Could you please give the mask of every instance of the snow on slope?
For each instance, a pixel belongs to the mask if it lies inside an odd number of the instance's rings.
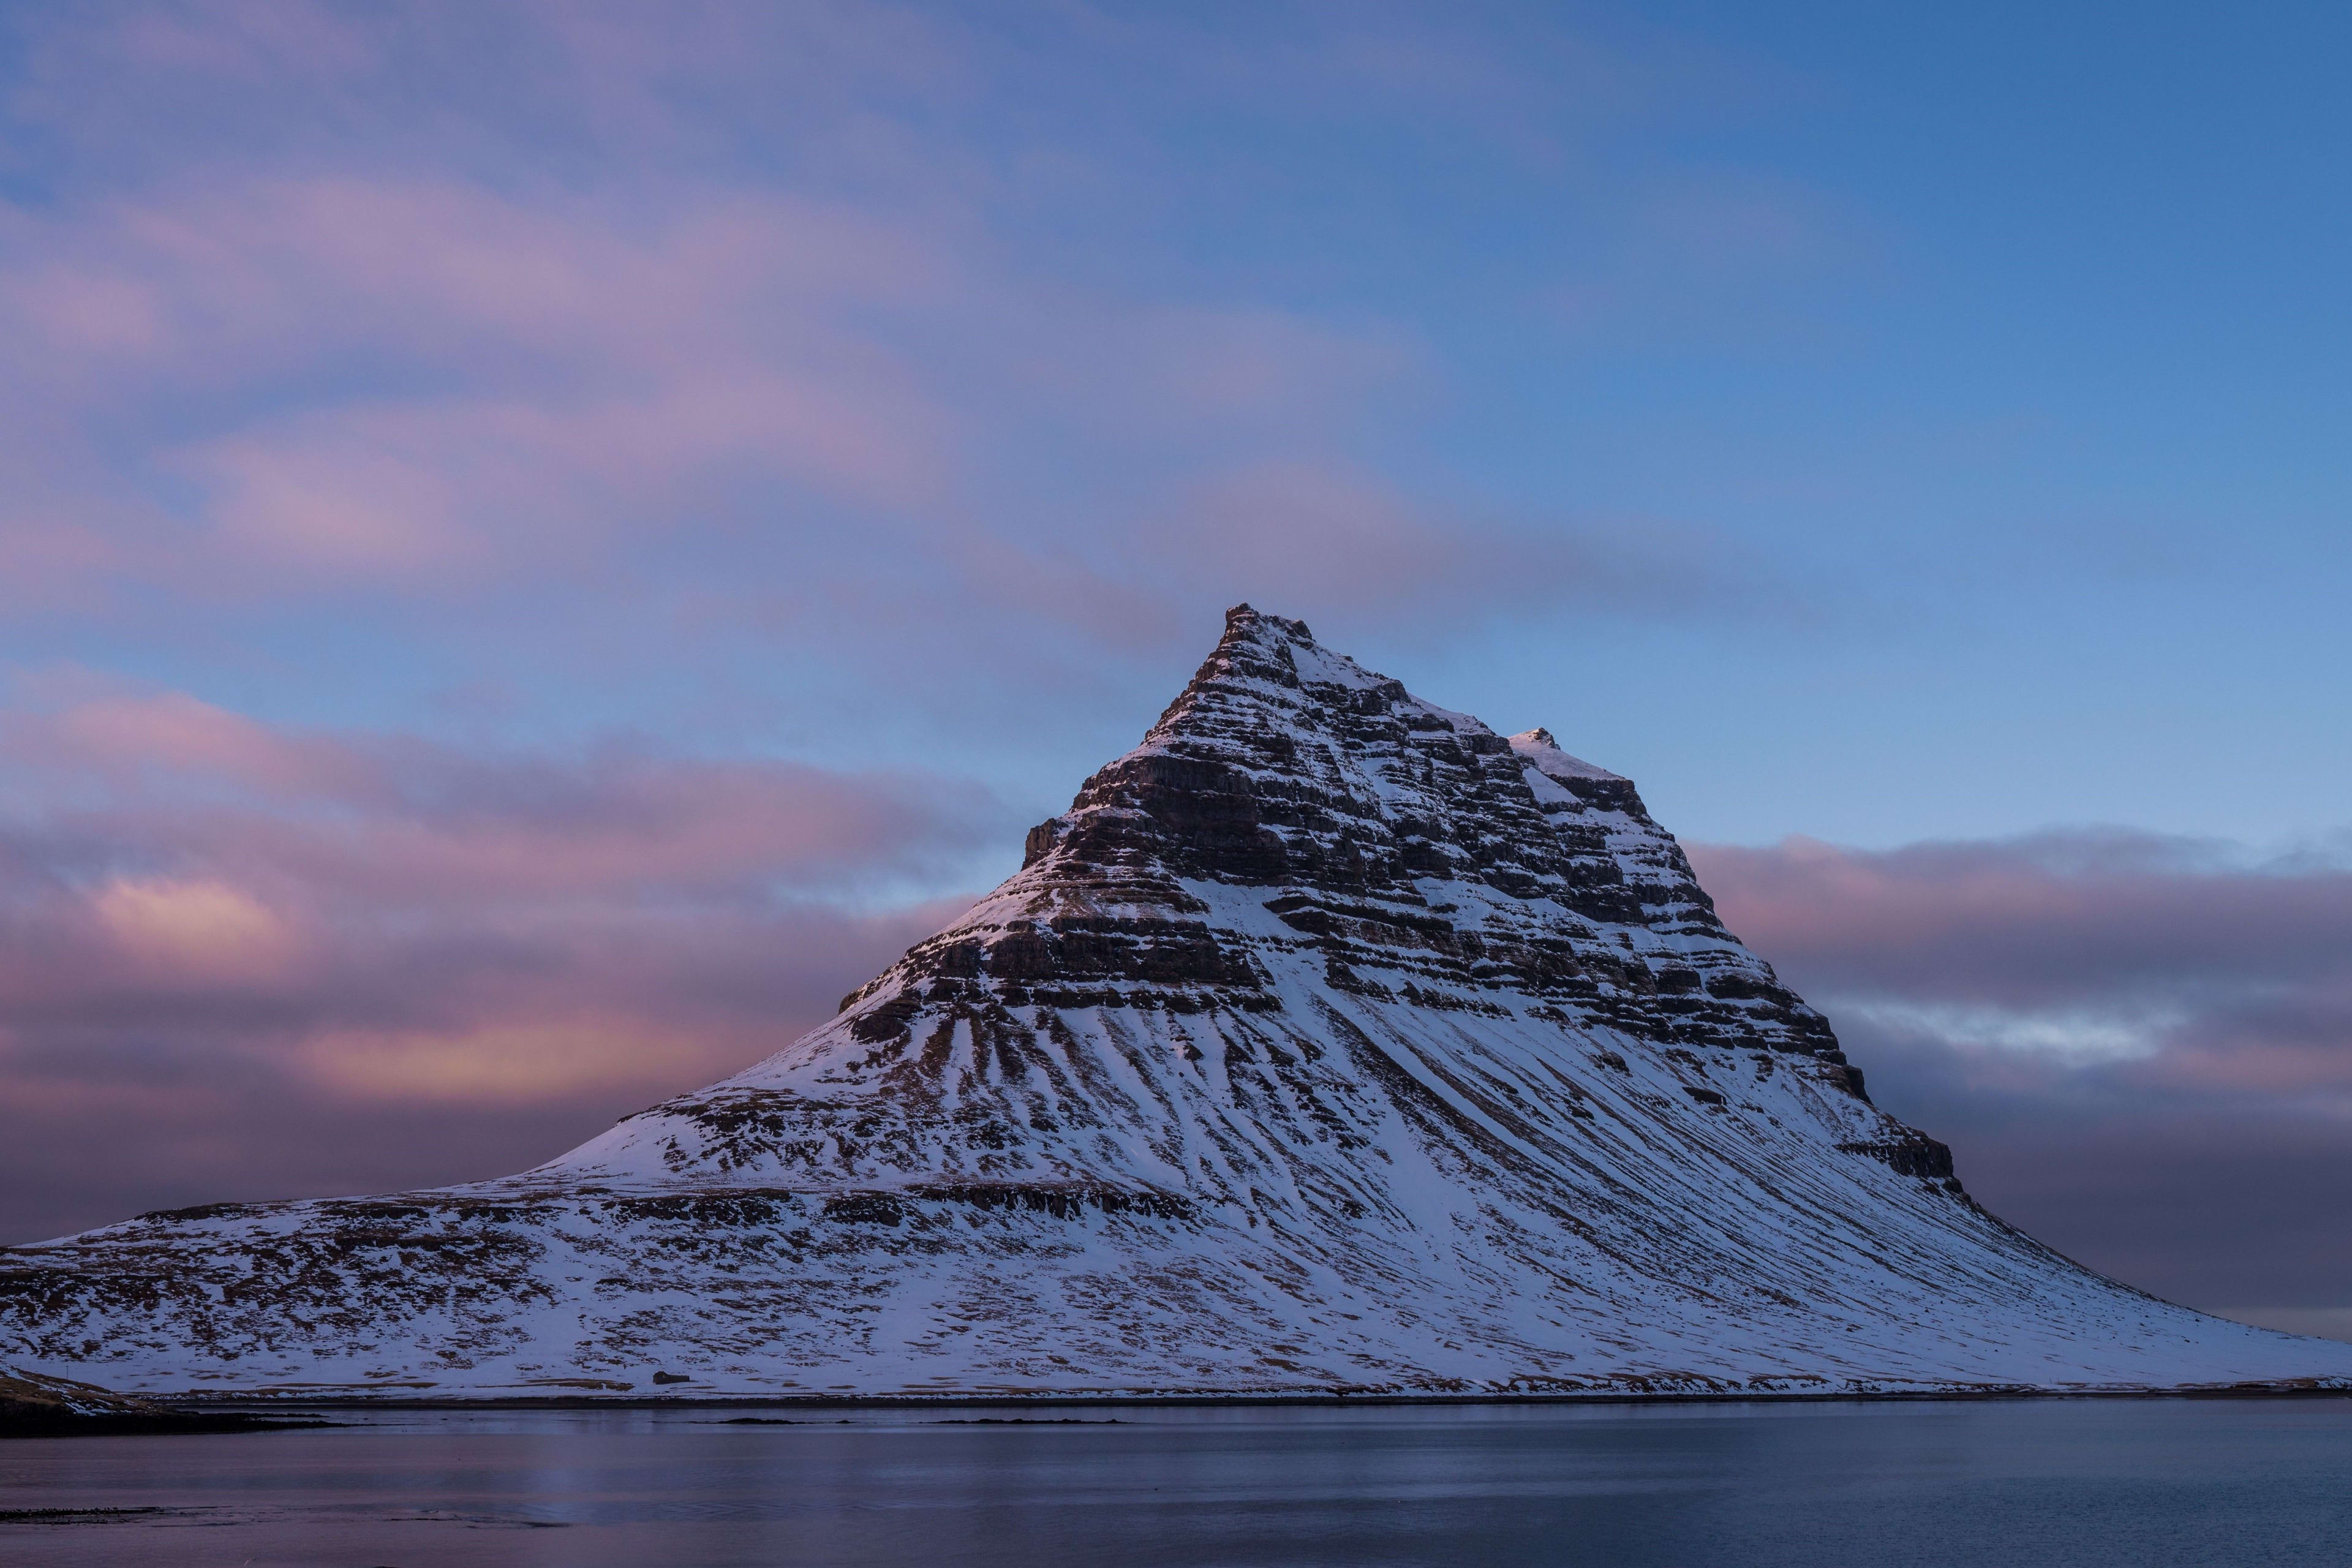
[[[1542,730],[1507,739],[1317,645],[1302,625],[1240,607],[1202,671],[1137,748],[1088,780],[1068,812],[1032,831],[1023,871],[847,1000],[835,1020],[739,1076],[642,1112],[547,1166],[502,1181],[388,1197],[178,1210],[0,1255],[0,1354],[133,1389],[500,1394],[583,1391],[760,1394],[1394,1391],[1574,1393],[2157,1387],[2352,1381],[2352,1345],[2279,1335],[2187,1311],[2085,1271],[1981,1210],[1954,1177],[1948,1150],[1874,1110],[1826,1023],[1730,934],[1629,781],[1567,755]]]

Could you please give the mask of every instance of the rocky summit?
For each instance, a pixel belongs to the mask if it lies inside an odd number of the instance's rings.
[[[1680,849],[1626,779],[1568,755],[1544,730],[1505,737],[1318,645],[1303,624],[1240,606],[1200,671],[1135,749],[1087,781],[1068,811],[1031,832],[1020,872],[845,1001],[836,1018],[737,1077],[640,1112],[548,1165],[501,1181],[387,1196],[174,1210],[0,1254],[0,1358],[145,1392],[424,1394],[1579,1394],[2352,1386],[2352,1346],[2274,1334],[2197,1314],[2089,1272],[2000,1220],[1969,1198],[1944,1146],[1877,1110],[1827,1023],[1723,927]]]

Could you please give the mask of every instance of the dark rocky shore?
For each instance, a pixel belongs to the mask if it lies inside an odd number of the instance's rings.
[[[318,1420],[297,1420],[237,1412],[191,1410],[121,1394],[92,1384],[0,1367],[0,1437],[47,1437],[67,1436],[245,1432],[328,1425]]]

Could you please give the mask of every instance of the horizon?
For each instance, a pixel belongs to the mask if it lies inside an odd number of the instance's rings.
[[[1416,9],[907,6],[362,8],[294,4],[14,8],[0,17],[0,321],[17,349],[0,380],[14,490],[0,519],[0,1244],[197,1203],[395,1190],[507,1174],[772,1053],[1019,863],[1021,835],[1139,737],[1244,599],[1434,701],[1631,776],[1739,937],[1832,1022],[1880,1106],[1953,1147],[1970,1192],[2055,1249],[2162,1297],[2352,1337],[2352,1247],[2327,1196],[2352,1175],[2352,729],[2336,721],[2348,647],[2341,271],[2352,241],[2327,154],[2346,16],[2189,8],[2125,29],[2009,6],[1959,19],[1711,5]]]

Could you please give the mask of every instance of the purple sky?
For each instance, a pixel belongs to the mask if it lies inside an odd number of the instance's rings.
[[[2186,5],[2133,24],[2005,5],[1946,18],[1799,5],[368,5],[230,3],[0,7],[0,1217],[16,1240],[192,1201],[388,1188],[509,1172],[780,1047],[1017,859],[1021,833],[1142,731],[1244,597],[1506,731],[1537,724],[1640,783],[1743,935],[1831,1015],[1885,1106],[1954,1143],[1971,1190],[2065,1252],[2195,1305],[2352,1311],[2352,819],[2348,296],[2341,13]]]

